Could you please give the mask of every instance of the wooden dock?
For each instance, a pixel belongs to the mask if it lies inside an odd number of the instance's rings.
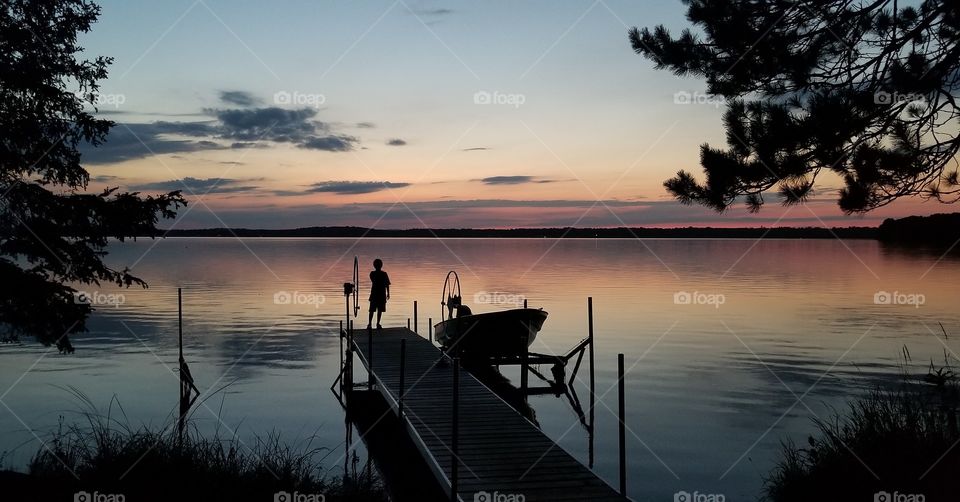
[[[458,419],[456,427],[453,420],[453,397],[454,367],[432,343],[407,328],[388,328],[374,331],[371,337],[366,330],[355,330],[353,344],[358,358],[371,376],[372,390],[379,391],[396,415],[400,410],[401,340],[405,340],[404,389],[401,421],[443,490],[451,492],[454,459],[458,457],[456,490],[459,500],[516,500],[510,495],[522,495],[524,500],[628,500],[564,450],[466,370],[460,370]],[[457,430],[457,456],[453,455],[453,435],[455,426]]]

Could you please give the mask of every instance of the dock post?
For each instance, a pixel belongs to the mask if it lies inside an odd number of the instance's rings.
[[[433,341],[433,328],[432,317],[428,319],[428,339],[431,343],[432,345]]]
[[[594,464],[594,446],[595,402],[595,364],[594,341],[593,304],[593,298],[588,296],[588,335],[589,341],[588,345],[590,373],[589,378],[589,396],[590,400],[589,407],[589,427],[590,439],[588,459],[591,470]]]
[[[410,330],[411,328],[411,320],[409,317],[407,320],[407,329]]]
[[[521,356],[521,389],[524,396],[524,400],[526,400],[528,388],[529,354],[529,348],[527,345],[528,336],[523,340],[524,347]]]
[[[347,368],[344,375],[344,378],[346,386],[346,391],[348,395],[352,392],[353,382],[353,320],[348,321],[347,342],[347,347],[346,362]]]
[[[413,331],[418,334],[418,304],[416,300],[414,300],[413,307]]]
[[[405,373],[405,363],[406,343],[406,339],[401,339],[400,346],[399,390],[398,407],[398,418],[403,419],[403,410],[405,391],[405,385],[404,381]]]
[[[526,309],[528,308],[528,301],[525,297],[523,303],[523,308]]]
[[[460,361],[459,357],[453,357],[453,392],[452,415],[452,423],[451,452],[452,456],[450,481],[451,487],[450,499],[455,502],[458,500],[458,482],[459,460],[458,452],[459,418],[459,387]]]
[[[618,356],[618,397],[619,405],[618,409],[619,423],[619,487],[621,495],[626,496],[626,463],[625,440],[625,395],[624,354],[620,353]]]
[[[374,381],[374,363],[373,340],[373,330],[368,328],[368,389],[372,390]]]

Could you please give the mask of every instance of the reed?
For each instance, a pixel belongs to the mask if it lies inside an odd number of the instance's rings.
[[[932,367],[922,379],[905,376],[894,388],[878,388],[851,403],[845,413],[836,413],[829,419],[814,419],[817,434],[809,436],[804,448],[786,440],[782,445],[782,457],[765,482],[765,499],[777,502],[824,500],[894,500],[877,494],[901,494],[904,500],[956,500],[960,490],[960,449],[954,448],[960,439],[960,422],[957,415],[959,388],[956,376],[945,356],[945,366],[938,369]]]
[[[42,499],[55,498],[69,501],[79,491],[121,494],[128,500],[274,500],[278,493],[321,495],[327,500],[387,501],[382,484],[372,469],[360,469],[355,476],[331,475],[324,470],[322,463],[330,454],[330,448],[313,446],[313,437],[300,442],[299,446],[289,446],[276,431],[245,442],[235,435],[222,438],[219,427],[210,437],[201,434],[191,421],[181,440],[172,423],[165,428],[131,427],[123,414],[120,418],[110,413],[103,414],[88,409],[80,412],[81,420],[69,423],[62,419],[59,428],[51,433],[29,463],[28,477],[18,491]]]

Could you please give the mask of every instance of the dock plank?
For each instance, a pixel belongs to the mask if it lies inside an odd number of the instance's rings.
[[[472,501],[477,492],[522,494],[527,501],[550,500],[627,500],[589,469],[556,444],[541,431],[466,370],[461,370],[458,439],[458,495],[461,500]],[[442,486],[449,491],[452,467],[454,460],[451,449],[453,368],[443,357],[441,351],[429,341],[406,328],[387,328],[374,331],[371,338],[366,331],[356,330],[353,345],[360,362],[374,377],[374,386],[396,413],[400,394],[400,340],[406,340],[403,401],[404,411],[403,423]]]

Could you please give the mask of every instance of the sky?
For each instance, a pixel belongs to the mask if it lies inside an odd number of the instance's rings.
[[[627,29],[662,24],[676,32],[687,25],[680,0],[628,1],[307,1],[166,0],[160,3],[101,0],[102,18],[81,40],[85,57],[102,55],[115,58],[98,97],[98,114],[117,122],[104,146],[84,150],[83,163],[91,174],[91,191],[114,186],[146,193],[181,189],[190,204],[173,220],[161,222],[163,228],[245,227],[260,228],[349,225],[382,228],[604,227],[617,226],[854,226],[879,224],[884,218],[950,211],[950,206],[917,199],[904,200],[862,216],[844,216],[836,204],[837,181],[827,179],[807,205],[784,208],[774,201],[753,216],[740,204],[721,214],[701,207],[679,205],[661,185],[681,168],[700,175],[699,145],[723,146],[722,103],[706,96],[704,82],[653,69],[653,63],[631,51]]]

